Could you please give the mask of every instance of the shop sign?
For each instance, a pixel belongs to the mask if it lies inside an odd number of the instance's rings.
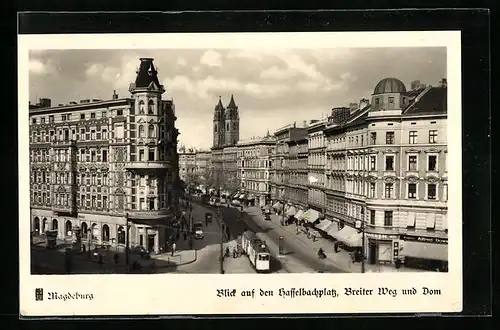
[[[411,241],[428,243],[441,244],[448,244],[448,240],[447,238],[429,237],[419,236],[405,235],[401,235],[401,239],[405,241]]]
[[[395,241],[393,244],[394,248],[393,249],[393,255],[395,261],[398,258],[399,254],[399,242]]]
[[[397,239],[400,237],[394,235],[380,234],[370,233],[369,235],[367,232],[366,236],[372,239],[384,240],[388,240]]]

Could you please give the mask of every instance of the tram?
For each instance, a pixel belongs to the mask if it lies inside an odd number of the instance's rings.
[[[265,273],[270,272],[270,253],[268,248],[265,242],[258,238],[256,234],[250,231],[244,231],[241,237],[241,246],[243,251],[248,257],[252,265],[257,272]]]

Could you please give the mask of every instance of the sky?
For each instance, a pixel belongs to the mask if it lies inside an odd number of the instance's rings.
[[[409,90],[411,81],[418,80],[426,84],[436,86],[441,78],[446,78],[446,47],[431,47],[427,48],[352,48],[260,50],[251,49],[217,49],[109,50],[30,50],[29,69],[30,102],[35,104],[39,98],[50,98],[53,105],[92,98],[111,99],[114,89],[121,97],[130,97],[128,90],[129,84],[134,82],[140,57],[152,57],[158,72],[159,79],[166,91],[162,98],[174,100],[177,118],[176,125],[180,132],[179,142],[188,147],[207,149],[212,146],[213,111],[220,95],[225,107],[229,102],[232,93],[239,108],[240,120],[240,140],[264,135],[288,124],[308,120],[325,118],[333,107],[346,106],[363,98],[369,99],[376,84],[385,77],[399,78]]]

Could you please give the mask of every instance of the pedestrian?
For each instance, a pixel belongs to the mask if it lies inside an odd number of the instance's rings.
[[[163,246],[160,246],[159,251],[160,249],[160,253],[161,255],[164,251],[164,250]]]
[[[300,232],[300,228],[297,224],[296,229],[296,234],[298,235]]]
[[[173,242],[172,247],[172,255],[173,257],[176,251],[176,244],[177,243]]]

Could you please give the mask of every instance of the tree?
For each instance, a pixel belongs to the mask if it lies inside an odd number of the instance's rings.
[[[194,172],[191,172],[186,174],[185,181],[187,187],[196,188],[202,183],[202,182],[201,178],[199,174]]]
[[[241,188],[240,180],[238,179],[236,171],[228,171],[223,173],[223,179],[221,185],[222,189],[227,191],[232,194],[233,193]]]
[[[205,186],[205,188],[212,188],[215,184],[215,180],[213,171],[209,168],[207,168],[200,174],[201,184]]]

